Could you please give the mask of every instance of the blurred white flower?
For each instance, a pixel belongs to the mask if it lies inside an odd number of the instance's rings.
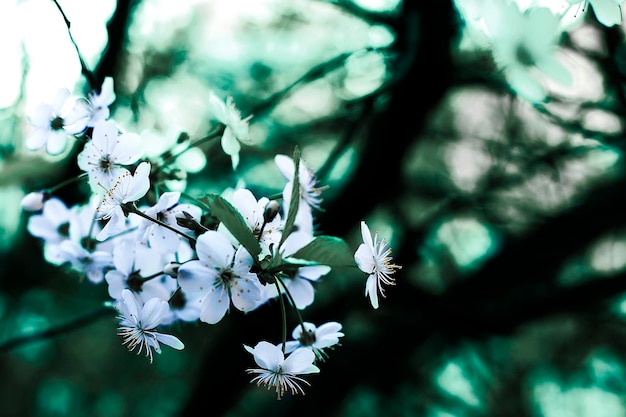
[[[60,154],[66,149],[68,136],[80,134],[86,129],[88,121],[91,115],[87,101],[83,99],[77,99],[71,95],[70,91],[66,88],[60,88],[51,103],[42,103],[36,107],[29,120],[31,124],[36,129],[28,135],[25,141],[26,147],[31,150],[37,150],[45,146],[48,154],[55,155]]]
[[[622,20],[622,16],[621,5],[625,0],[566,0],[571,4],[579,4],[584,2],[583,6],[583,10],[588,8],[589,3],[590,4],[598,21],[602,24],[608,27],[621,24]]]
[[[503,70],[507,81],[518,94],[530,102],[539,102],[544,100],[547,92],[538,78],[539,73],[551,78],[561,84],[568,85],[573,81],[571,75],[556,57],[559,39],[562,33],[558,17],[547,8],[542,7],[532,8],[523,13],[513,1],[492,2],[485,9],[485,22],[491,39],[493,56],[496,63]]]
[[[217,97],[212,91],[209,97],[209,109],[215,119],[226,126],[221,139],[221,144],[225,153],[231,157],[233,169],[237,168],[239,161],[240,142],[249,145],[253,145],[253,141],[250,139],[248,122],[252,115],[242,119],[240,112],[234,105],[232,97],[227,97],[226,102]]]
[[[108,119],[110,114],[109,106],[115,101],[116,97],[114,90],[113,79],[112,77],[106,77],[103,82],[100,92],[92,91],[88,96],[88,100],[91,110],[91,117],[86,126],[94,127],[97,123]]]

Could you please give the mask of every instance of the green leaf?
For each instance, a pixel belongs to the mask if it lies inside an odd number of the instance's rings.
[[[287,218],[284,225],[280,242],[278,246],[279,249],[292,231],[295,221],[300,202],[300,190],[299,175],[300,153],[300,149],[296,146],[294,150],[293,160],[295,165],[294,170],[294,177],[292,181],[292,189]]]
[[[216,194],[207,194],[199,200],[206,205],[210,211],[228,230],[244,247],[256,261],[262,250],[259,243],[240,213],[226,200],[222,197]]]
[[[289,256],[290,260],[299,259],[307,261],[312,261],[322,265],[326,265],[332,268],[341,267],[357,267],[352,251],[346,243],[346,242],[338,237],[322,235],[315,237],[312,241]]]

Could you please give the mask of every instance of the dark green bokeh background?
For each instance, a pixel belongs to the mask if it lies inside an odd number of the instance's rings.
[[[280,308],[272,303],[245,317],[235,310],[217,325],[181,324],[170,330],[187,345],[182,353],[165,348],[152,364],[122,347],[113,313],[100,310],[107,288],[90,284],[72,271],[45,263],[39,241],[26,233],[26,214],[16,214],[22,194],[80,173],[74,161],[78,147],[55,161],[22,150],[26,116],[19,101],[2,110],[0,168],[3,218],[0,272],[0,416],[260,416],[579,416],[602,417],[625,416],[626,256],[623,160],[625,95],[623,65],[624,33],[620,27],[604,28],[587,19],[605,52],[597,55],[578,46],[575,37],[564,39],[566,46],[596,65],[605,87],[598,99],[567,99],[568,112],[559,112],[559,97],[538,109],[516,98],[505,88],[486,51],[461,49],[463,23],[450,0],[405,1],[386,10],[369,10],[347,0],[280,2],[226,8],[223,1],[187,2],[176,6],[138,0],[116,2],[109,17],[107,46],[89,62],[98,80],[113,75],[118,97],[111,117],[140,134],[175,138],[182,131],[199,138],[207,129],[205,93],[231,94],[244,115],[252,114],[251,131],[262,143],[242,149],[240,174],[258,196],[279,192],[283,181],[271,160],[276,153],[291,154],[295,144],[328,189],[317,222],[319,232],[342,237],[356,250],[362,218],[391,241],[395,261],[403,266],[377,311],[363,295],[365,276],[351,271],[334,271],[317,284],[316,303],[303,313],[311,322],[340,321],[346,335],[301,396],[283,398],[250,384],[245,370],[254,362],[241,345],[280,339]],[[218,148],[207,146],[207,167],[187,177],[190,193],[217,191],[236,185],[229,161]],[[58,194],[70,205],[85,198],[84,189],[69,187]],[[617,123],[588,125],[584,115],[597,109]],[[48,329],[55,334],[19,342]],[[49,7],[50,19],[63,20]]]

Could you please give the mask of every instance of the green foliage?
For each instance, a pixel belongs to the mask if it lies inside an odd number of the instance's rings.
[[[289,257],[292,261],[299,260],[303,260],[319,264],[328,266],[332,268],[351,267],[356,267],[352,250],[343,239],[337,237],[321,235],[316,237],[306,245],[298,250]]]
[[[246,249],[255,260],[258,260],[258,256],[261,252],[261,248],[259,243],[240,213],[224,198],[216,194],[208,194],[199,199],[208,209],[212,215],[214,215]]]

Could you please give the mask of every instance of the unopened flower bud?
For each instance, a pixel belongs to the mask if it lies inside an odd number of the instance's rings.
[[[177,278],[178,274],[178,269],[180,268],[181,264],[176,262],[170,262],[169,264],[164,267],[163,272],[171,277],[176,278]]]
[[[177,139],[177,143],[180,144],[189,141],[190,137],[188,133],[186,132],[181,132],[178,137]]]
[[[21,205],[24,210],[33,212],[42,210],[44,202],[48,199],[47,193],[40,191],[32,192],[24,196],[21,202]]]
[[[264,211],[263,216],[265,223],[269,223],[274,220],[274,219],[277,215],[279,213],[280,207],[280,206],[276,200],[270,200],[266,205]]]
[[[185,211],[181,211],[181,212],[176,213],[175,217],[178,226],[188,229],[193,230],[197,222],[194,219],[192,215]]]

